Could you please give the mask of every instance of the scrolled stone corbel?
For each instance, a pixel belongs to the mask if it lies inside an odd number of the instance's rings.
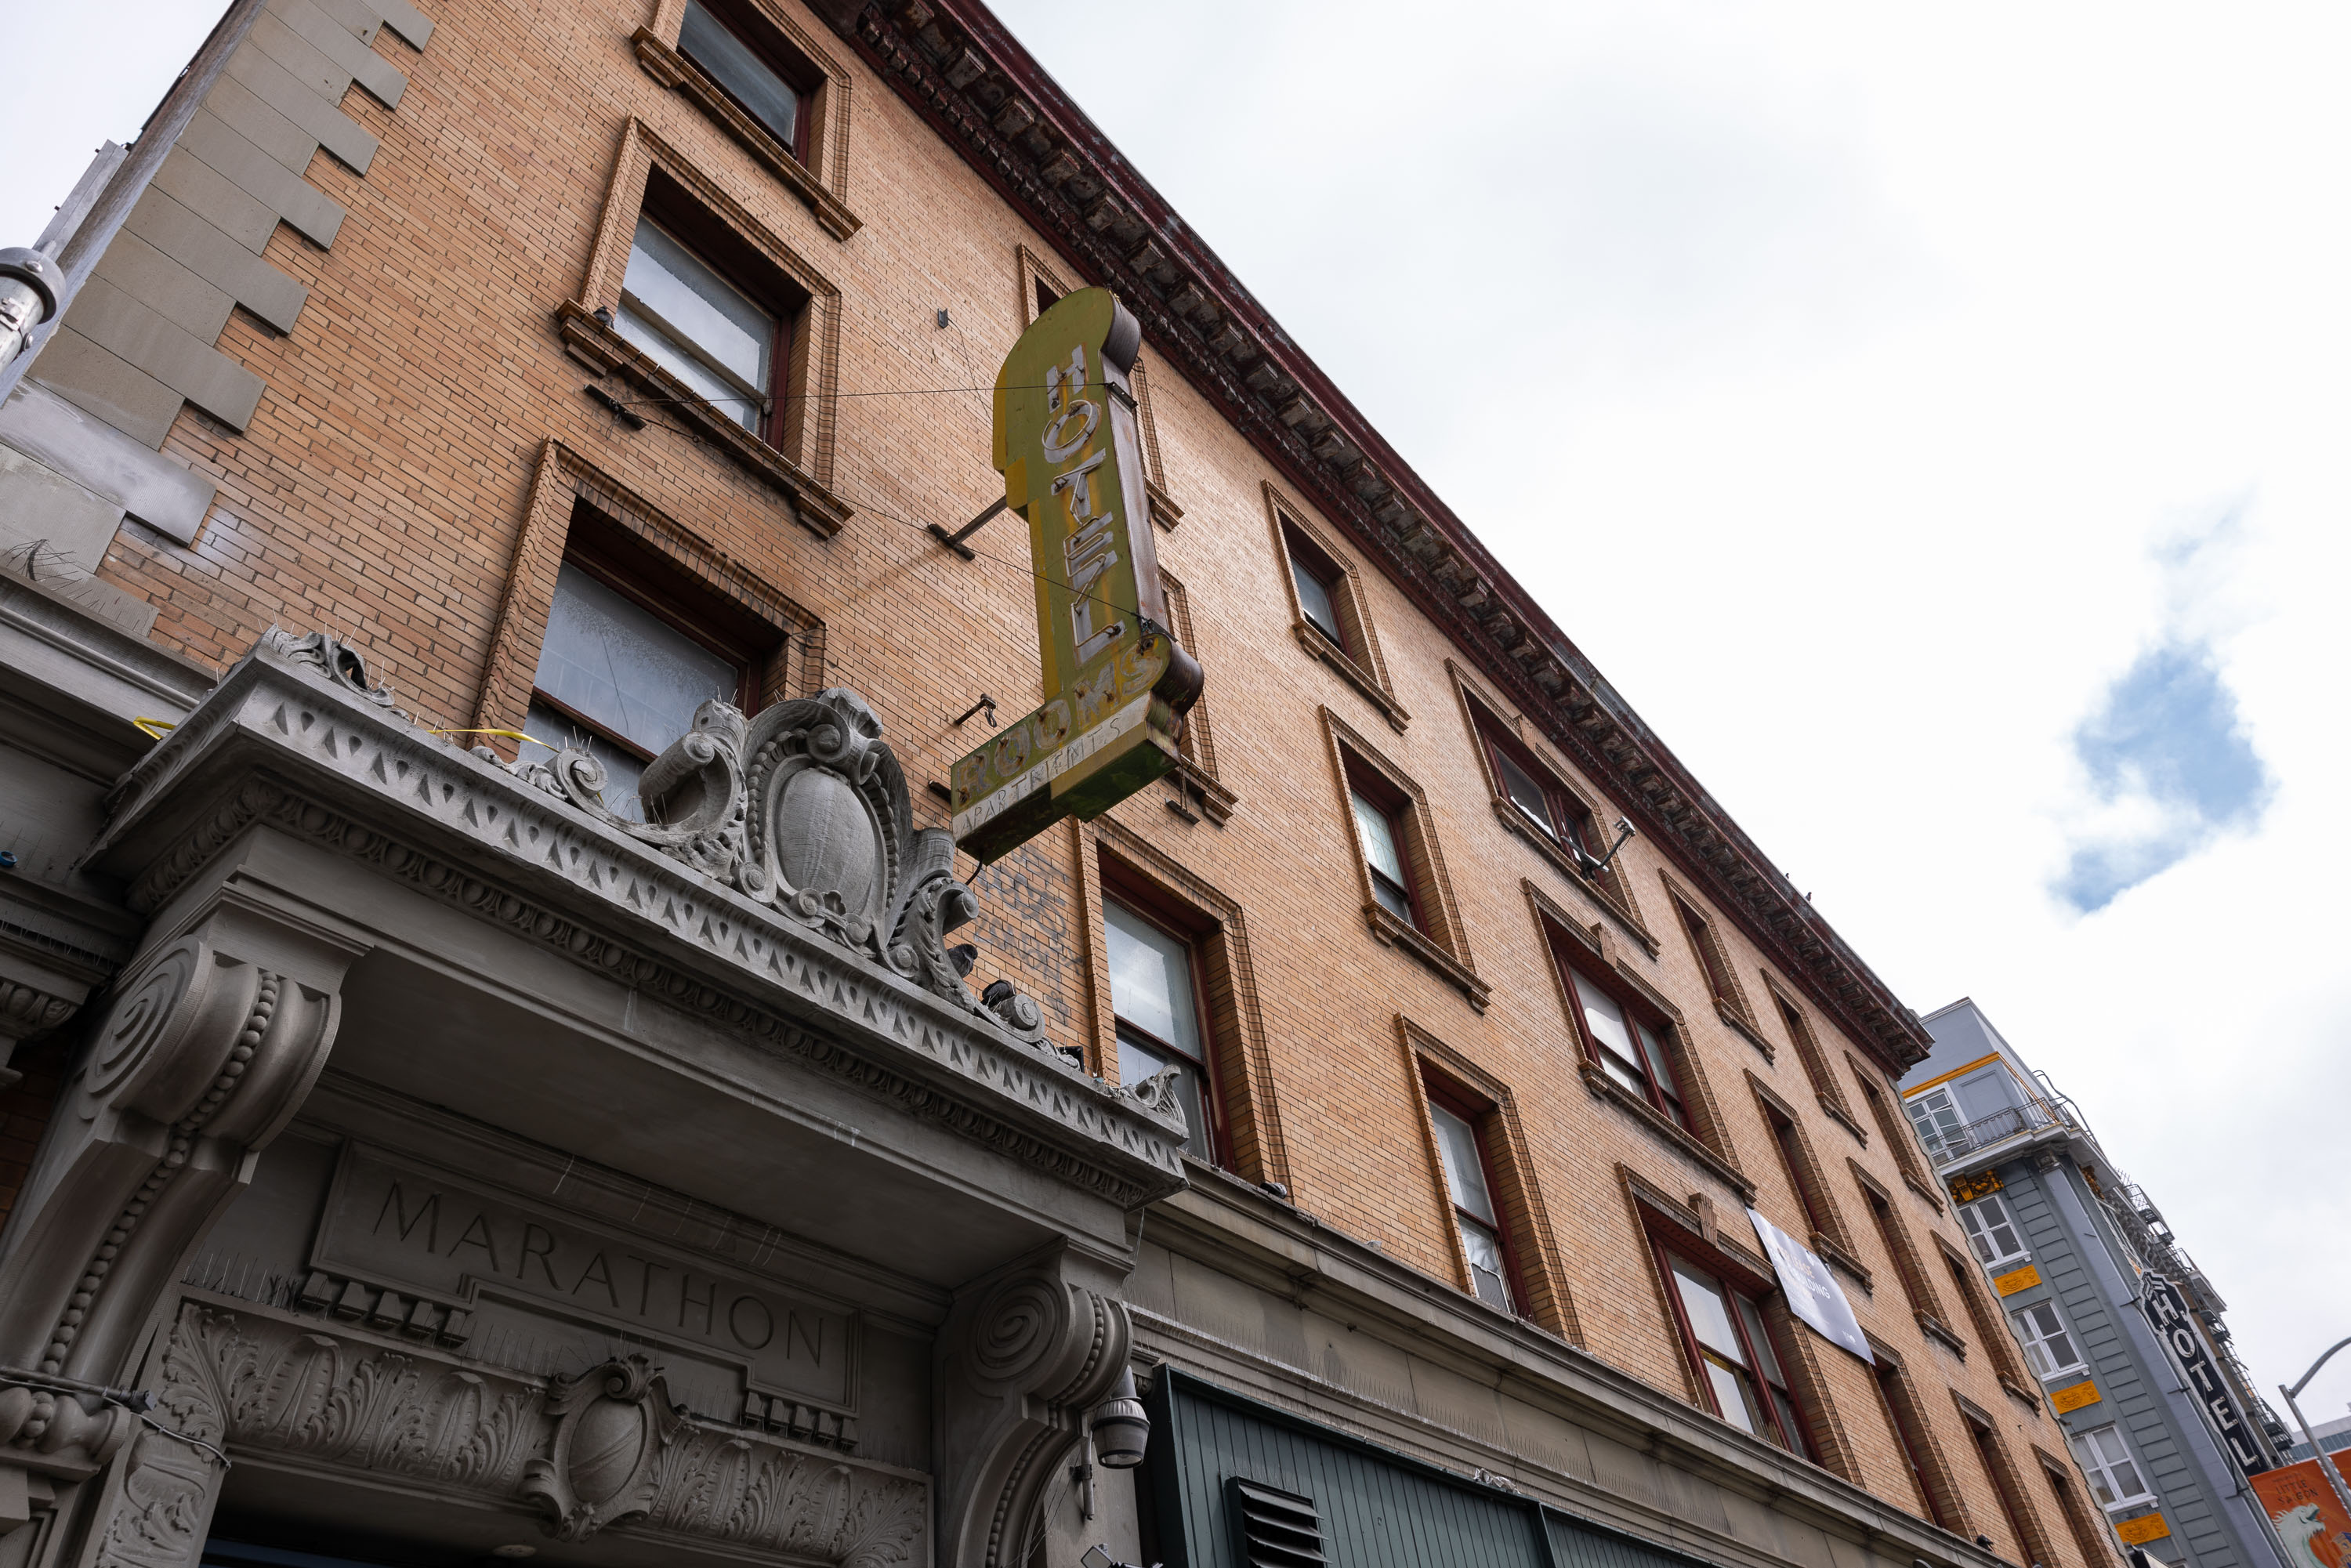
[[[0,1363],[104,1385],[117,1381],[153,1307],[184,1267],[186,1257],[250,1176],[257,1155],[294,1115],[322,1068],[340,1019],[339,985],[353,954],[324,938],[244,907],[222,911],[158,952],[118,986],[113,1005],[68,1082],[0,1248]]]
[[[564,1542],[583,1540],[613,1522],[646,1514],[657,1501],[656,1461],[686,1423],[668,1397],[665,1383],[643,1354],[608,1362],[552,1386],[546,1409],[556,1422],[549,1456],[528,1462],[517,1494],[538,1505],[547,1516],[542,1528]]]
[[[1086,1414],[1115,1387],[1128,1365],[1133,1331],[1125,1304],[1111,1293],[1117,1281],[1066,1249],[970,1291],[956,1305],[938,1343],[943,1445],[940,1458],[942,1568],[1018,1568],[1028,1528],[1056,1468],[1083,1435]]]

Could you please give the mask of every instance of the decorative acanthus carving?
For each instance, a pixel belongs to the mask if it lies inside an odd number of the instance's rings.
[[[273,624],[257,643],[290,660],[318,669],[329,680],[369,702],[405,719],[411,716],[395,706],[395,697],[389,685],[376,680],[359,652],[329,633],[317,631],[298,637]]]
[[[941,1475],[947,1490],[941,1520],[943,1568],[1018,1568],[1028,1562],[1029,1530],[1063,1454],[1082,1437],[1085,1413],[1114,1386],[1128,1366],[1133,1329],[1114,1276],[1092,1269],[1073,1252],[1063,1250],[976,1289],[958,1302],[939,1342],[943,1443]]]
[[[946,936],[977,916],[977,900],[954,875],[955,840],[944,828],[914,829],[905,777],[871,708],[852,690],[831,687],[813,697],[776,704],[747,722],[737,709],[716,699],[701,705],[691,730],[648,765],[638,790],[648,820],[640,823],[617,816],[601,804],[606,771],[592,756],[569,749],[546,761],[527,758],[513,767],[518,775],[601,822],[685,863],[919,983],[942,998],[1033,1039],[1042,1024],[1040,1009],[1009,1002],[977,1003],[964,985],[977,949],[947,945]]]
[[[155,956],[119,988],[112,1011],[88,1048],[26,1186],[0,1265],[0,1361],[94,1382],[116,1383],[134,1339],[190,1249],[249,1177],[253,1159],[294,1113],[322,1066],[340,1013],[336,989],[350,954],[243,905],[224,909]],[[301,977],[238,957],[256,949],[303,963]]]
[[[159,1388],[166,1424],[236,1454],[270,1453],[437,1490],[528,1502],[545,1511],[549,1534],[576,1542],[605,1529],[724,1542],[846,1568],[886,1568],[920,1560],[929,1513],[928,1486],[920,1475],[791,1446],[691,1416],[671,1405],[660,1373],[639,1354],[549,1383],[413,1351],[350,1341],[264,1310],[235,1312],[183,1302],[163,1353]],[[190,1563],[208,1525],[218,1468],[200,1451],[152,1432],[142,1435],[105,1531],[100,1563],[161,1568]]]

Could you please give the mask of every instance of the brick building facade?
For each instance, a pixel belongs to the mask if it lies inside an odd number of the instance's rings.
[[[1515,583],[976,0],[893,2],[237,0],[136,144],[104,154],[44,237],[60,306],[0,377],[0,503],[16,855],[0,949],[16,1045],[0,1187],[0,1563],[176,1563],[280,1545],[377,1562],[530,1544],[553,1558],[1069,1563],[1093,1540],[1128,1561],[1273,1562],[1250,1521],[1322,1535],[1338,1561],[1471,1561],[1450,1531],[1499,1532],[1493,1561],[1621,1553],[1738,1564],[2103,1565],[2115,1550],[1900,1112],[1894,1082],[1932,1041]],[[1031,577],[1016,520],[941,542],[998,498],[985,387],[1039,309],[1081,286],[1115,289],[1144,329],[1133,382],[1172,629],[1209,674],[1166,782],[984,867],[939,858],[949,764],[1036,695]],[[643,634],[751,717],[692,738],[610,709],[577,655]],[[1741,1209],[1752,1207],[1826,1260],[1870,1339],[1873,1366],[1793,1320]],[[733,800],[750,821],[665,837],[586,808],[544,764],[570,733],[675,814]],[[1128,1368],[1158,1430],[1140,1471],[1085,1465],[1087,1413],[1116,1422]],[[131,1424],[102,1388],[159,1391],[164,1424],[235,1458]],[[1410,1471],[1421,1548],[1362,1502]],[[856,823],[862,862],[809,824]]]

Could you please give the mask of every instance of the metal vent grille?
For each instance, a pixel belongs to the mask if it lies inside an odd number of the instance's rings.
[[[1238,1541],[1239,1560],[1249,1568],[1326,1568],[1320,1519],[1313,1500],[1236,1477],[1227,1480],[1227,1499]]]

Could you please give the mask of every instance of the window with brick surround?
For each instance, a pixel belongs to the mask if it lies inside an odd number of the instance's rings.
[[[1107,815],[1081,827],[1079,872],[1089,951],[1089,1060],[1095,1072],[1125,1086],[1157,1070],[1154,1061],[1176,1065],[1203,1100],[1199,1114],[1186,1110],[1194,1155],[1252,1182],[1290,1182],[1279,1105],[1273,1096],[1246,914],[1237,901]],[[1123,910],[1123,934],[1114,934],[1108,915],[1113,904]],[[1178,952],[1189,987],[1178,986]],[[1182,1017],[1188,996],[1189,1025]]]
[[[1489,1141],[1492,1106],[1479,1106],[1446,1084],[1424,1080],[1429,1113],[1446,1191],[1473,1293],[1491,1306],[1517,1315],[1525,1298],[1501,1208],[1502,1188]]]
[[[1691,902],[1669,887],[1669,896],[1677,918],[1690,943],[1718,1008],[1736,1019],[1751,1027],[1752,1016],[1719,935],[1712,925]]]
[[[1219,779],[1209,698],[1203,695],[1184,716],[1178,737],[1179,766],[1170,779],[1178,797],[1170,801],[1171,809],[1180,805],[1187,821],[1196,814],[1220,827],[1228,820],[1238,798]],[[1180,645],[1196,654],[1199,653],[1187,589],[1174,574],[1162,568],[1161,587],[1172,632]]]
[[[660,0],[652,25],[638,27],[632,40],[645,72],[694,104],[794,196],[810,207],[819,224],[836,240],[847,240],[862,225],[844,201],[850,162],[851,73],[819,39],[776,0]]]
[[[1701,1390],[1711,1411],[1729,1423],[1808,1458],[1816,1458],[1808,1428],[1784,1368],[1783,1353],[1772,1333],[1759,1298],[1658,1239],[1653,1241],[1685,1356],[1699,1370]]]
[[[2053,1542],[2047,1536],[2025,1490],[2021,1475],[1989,1417],[1969,1407],[1954,1390],[1954,1399],[1979,1457],[1980,1467],[2000,1507],[2016,1556],[2014,1562],[2056,1567]]]
[[[1841,1235],[1841,1223],[1824,1188],[1819,1181],[1816,1166],[1796,1123],[1774,1105],[1764,1103],[1763,1114],[1785,1174],[1805,1215],[1809,1234],[1834,1237]]]
[[[1922,1158],[1917,1140],[1906,1119],[1896,1114],[1887,1091],[1877,1082],[1870,1068],[1850,1054],[1847,1059],[1872,1119],[1901,1170],[1906,1182],[1939,1208],[1942,1201]]]
[[[1986,1292],[1980,1271],[1970,1262],[1958,1256],[1938,1235],[1933,1240],[1954,1288],[1963,1304],[1979,1343],[1991,1358],[1997,1375],[2022,1395],[2030,1395],[2032,1380],[2018,1354],[2013,1338]]]
[[[1172,1069],[1176,1097],[1185,1111],[1189,1129],[1186,1151],[1203,1161],[1217,1162],[1217,1109],[1219,1100],[1213,1074],[1206,1004],[1192,937],[1113,897],[1106,897],[1103,911],[1110,983],[1119,1057],[1118,1081],[1129,1086]]]
[[[1428,1148],[1432,1194],[1454,1249],[1460,1287],[1496,1307],[1575,1343],[1579,1334],[1554,1237],[1526,1150],[1523,1132],[1510,1088],[1405,1015],[1395,1018],[1407,1074]]]
[[[2033,1375],[2043,1380],[2083,1370],[2086,1366],[2073,1335],[2053,1301],[2045,1301],[2011,1311],[2010,1316]]]
[[[725,700],[749,715],[759,706],[759,672],[781,638],[774,629],[692,579],[674,565],[605,530],[574,522],[557,576],[522,731],[547,747],[584,751],[605,768],[604,803],[617,816],[643,820],[635,786],[646,764],[691,728],[695,712],[705,700]]]
[[[1610,834],[1601,827],[1603,810],[1531,740],[1523,720],[1505,716],[1504,706],[1458,664],[1447,658],[1447,664],[1498,821],[1533,849],[1584,895],[1593,897],[1618,925],[1654,955],[1658,944],[1641,921],[1622,862],[1609,861]]]
[[[2035,1447],[2034,1458],[2085,1564],[2091,1568],[2115,1568],[2118,1561],[2113,1537],[2103,1518],[2088,1505],[2073,1475],[2060,1459]]]
[[[852,511],[831,488],[835,456],[841,306],[840,291],[740,201],[640,119],[627,121],[580,296],[554,311],[564,349],[597,374],[581,393],[630,424],[673,432],[704,443],[778,494],[785,515],[822,538],[837,534]]]
[[[1848,1162],[1879,1240],[1894,1267],[1906,1299],[1915,1313],[1941,1324],[1943,1309],[1923,1261],[1889,1195],[1856,1164]]]
[[[1604,853],[1604,845],[1596,846],[1592,810],[1483,703],[1472,698],[1468,706],[1472,725],[1489,767],[1490,781],[1499,800],[1517,812],[1518,818],[1574,859]]]
[[[1294,637],[1308,653],[1322,660],[1378,710],[1393,728],[1402,734],[1410,717],[1395,698],[1374,630],[1364,581],[1334,542],[1270,486],[1266,486],[1272,537],[1292,617]]]
[[[1767,974],[1767,988],[1821,1107],[1857,1136],[1862,1131],[1845,1104],[1841,1088],[1831,1073],[1824,1055],[1806,1017],[1795,1002],[1771,982]]]
[[[795,159],[807,162],[810,99],[822,74],[763,16],[730,0],[685,0],[677,47],[680,55],[702,69],[721,90]]]
[[[1881,1354],[1874,1369],[1881,1406],[1894,1441],[1916,1490],[1921,1517],[1955,1534],[1967,1533],[1956,1490],[1910,1381],[1901,1364]]]
[[[1671,1025],[1626,995],[1621,988],[1593,977],[1585,967],[1563,961],[1564,975],[1575,1004],[1573,1016],[1586,1054],[1612,1082],[1647,1103],[1685,1131],[1694,1126],[1684,1097]]]
[[[1417,785],[1371,749],[1368,743],[1325,708],[1323,716],[1340,789],[1340,800],[1353,847],[1364,915],[1376,939],[1411,953],[1463,991],[1473,1007],[1482,1011],[1490,989],[1475,973],[1435,837],[1426,800]]]
[[[785,373],[791,361],[791,330],[804,300],[710,219],[657,179],[649,184],[647,208],[640,217],[623,277],[613,329],[729,419],[772,446],[779,445]]]

